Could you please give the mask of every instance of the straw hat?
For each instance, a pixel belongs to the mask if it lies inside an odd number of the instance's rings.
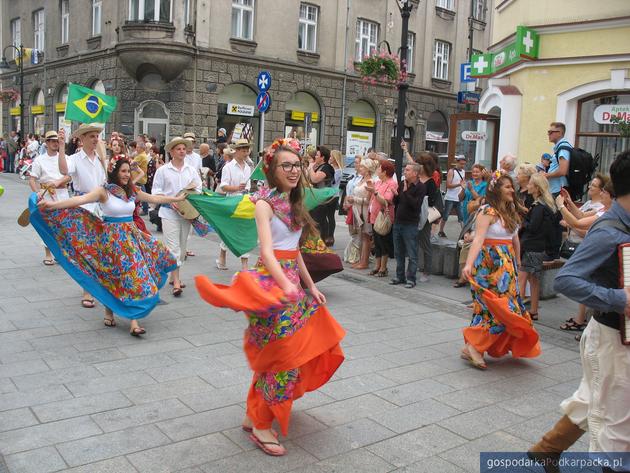
[[[49,131],[45,133],[45,139],[46,141],[51,140],[58,140],[58,135],[56,131]]]
[[[73,139],[74,138],[80,137],[88,133],[97,131],[96,132],[100,133],[104,130],[104,125],[99,123],[93,123],[89,124],[81,124],[77,130],[72,134]]]
[[[176,146],[180,144],[186,145],[186,147],[189,143],[189,140],[181,137],[174,137],[169,143],[165,145],[165,150],[170,153],[171,149]]]
[[[195,133],[191,132],[186,132],[183,136],[183,138],[188,139],[195,141],[196,141],[196,137]]]
[[[236,150],[236,149],[243,148],[251,148],[251,143],[246,139],[238,139],[237,141],[231,144],[231,147]]]

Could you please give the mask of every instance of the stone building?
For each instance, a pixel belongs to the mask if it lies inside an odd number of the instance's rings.
[[[21,44],[44,51],[39,65],[27,64],[25,72],[25,131],[41,132],[45,129],[78,126],[65,121],[64,113],[68,82],[78,83],[118,97],[120,103],[105,131],[119,130],[130,136],[145,132],[162,140],[193,130],[202,141],[215,138],[218,127],[249,135],[256,144],[259,140],[260,116],[256,108],[257,76],[262,69],[272,73],[271,106],[265,117],[264,136],[266,144],[274,137],[291,133],[302,136],[305,116],[310,112],[312,127],[309,141],[341,149],[372,145],[387,152],[391,146],[397,106],[397,89],[363,84],[355,71],[356,61],[375,49],[399,49],[402,20],[396,0],[49,0],[2,0],[3,44]],[[486,50],[490,36],[491,0],[410,0],[414,7],[409,24],[411,47],[408,59],[410,67],[406,137],[415,149],[430,148],[445,152],[449,115],[458,109],[456,97],[459,88],[460,64],[467,58],[469,21],[475,28],[473,50]],[[5,108],[4,131],[19,128],[19,108],[16,102]],[[0,75],[5,87],[15,81],[15,72]]]

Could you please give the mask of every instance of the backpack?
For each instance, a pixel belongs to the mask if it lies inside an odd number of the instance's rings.
[[[597,162],[590,153],[580,148],[574,148],[569,145],[559,146],[557,153],[553,156],[558,160],[558,153],[562,150],[568,150],[570,153],[569,170],[567,174],[568,188],[569,193],[573,201],[580,201],[584,193],[585,188],[591,180],[593,173],[597,167]]]

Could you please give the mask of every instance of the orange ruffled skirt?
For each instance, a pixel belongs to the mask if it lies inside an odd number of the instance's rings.
[[[464,340],[481,353],[486,353],[495,358],[501,357],[511,352],[512,356],[531,358],[540,355],[541,351],[538,334],[534,327],[530,316],[522,303],[518,288],[517,267],[511,240],[486,240],[474,264],[472,285],[473,303],[473,317],[470,326],[463,330]]]
[[[316,390],[327,382],[344,360],[344,355],[339,345],[346,333],[325,307],[308,301],[306,294],[300,289],[299,299],[294,302],[286,301],[282,292],[262,263],[258,261],[254,269],[237,273],[231,286],[214,284],[204,275],[195,278],[197,288],[202,298],[213,306],[230,308],[236,311],[245,311],[249,324],[244,336],[244,350],[254,375],[247,399],[247,414],[257,429],[270,429],[273,419],[277,420],[283,434],[287,436],[292,403],[306,392]],[[275,254],[286,276],[294,283],[299,285],[299,274],[297,264],[297,251],[276,251]]]

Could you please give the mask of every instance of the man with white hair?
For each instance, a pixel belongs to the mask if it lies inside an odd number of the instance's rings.
[[[517,158],[512,154],[507,154],[500,159],[499,165],[499,169],[510,176],[516,182],[516,173],[515,171],[517,162]]]

